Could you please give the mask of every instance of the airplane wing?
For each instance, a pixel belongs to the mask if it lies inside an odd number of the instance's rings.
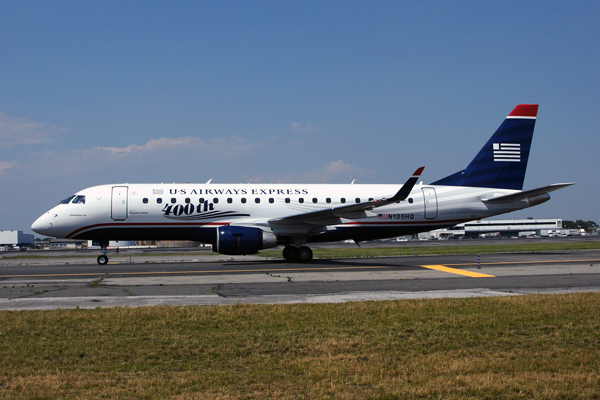
[[[541,195],[567,187],[577,183],[558,183],[547,186],[535,189],[525,191],[521,191],[517,193],[507,195],[488,199],[483,199],[480,201],[488,203],[497,204],[509,203],[526,199]]]
[[[272,219],[267,222],[271,225],[326,225],[339,223],[340,218],[347,218],[351,219],[364,218],[371,216],[367,212],[379,207],[399,202],[407,198],[422,172],[425,167],[420,167],[414,173],[398,191],[394,196],[360,203],[318,210],[285,217]]]

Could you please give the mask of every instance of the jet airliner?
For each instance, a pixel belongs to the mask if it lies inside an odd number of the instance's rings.
[[[188,240],[211,244],[216,252],[228,255],[255,254],[260,250],[283,245],[283,256],[287,261],[309,262],[314,256],[307,243],[352,240],[356,242],[387,238],[433,230],[531,207],[550,200],[550,192],[575,184],[560,183],[526,191],[522,190],[539,105],[517,105],[465,169],[426,185],[417,182],[424,168],[418,168],[402,186],[383,184],[216,184],[209,182],[202,184],[114,184],[89,187],[67,198],[37,219],[31,227],[34,232],[50,237],[93,240],[101,247],[102,252],[97,261],[102,265],[108,262],[107,247],[110,240]]]

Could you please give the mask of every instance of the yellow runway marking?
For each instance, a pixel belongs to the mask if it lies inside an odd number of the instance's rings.
[[[467,271],[462,270],[454,268],[450,268],[442,265],[421,265],[422,267],[435,270],[451,273],[461,275],[467,276],[475,278],[492,277],[496,277],[494,276],[475,272]]]

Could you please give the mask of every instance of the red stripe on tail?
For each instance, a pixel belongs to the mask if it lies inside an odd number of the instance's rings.
[[[537,117],[538,105],[527,104],[523,104],[515,107],[512,111],[508,116],[511,117]]]

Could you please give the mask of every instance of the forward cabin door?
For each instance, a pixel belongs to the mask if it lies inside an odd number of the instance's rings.
[[[128,186],[113,186],[112,189],[112,197],[111,218],[115,221],[123,221],[127,219],[128,215]]]
[[[424,204],[425,208],[424,213],[424,217],[427,219],[433,219],[437,218],[438,210],[436,193],[434,188],[430,187],[426,187],[422,189],[424,200]]]

